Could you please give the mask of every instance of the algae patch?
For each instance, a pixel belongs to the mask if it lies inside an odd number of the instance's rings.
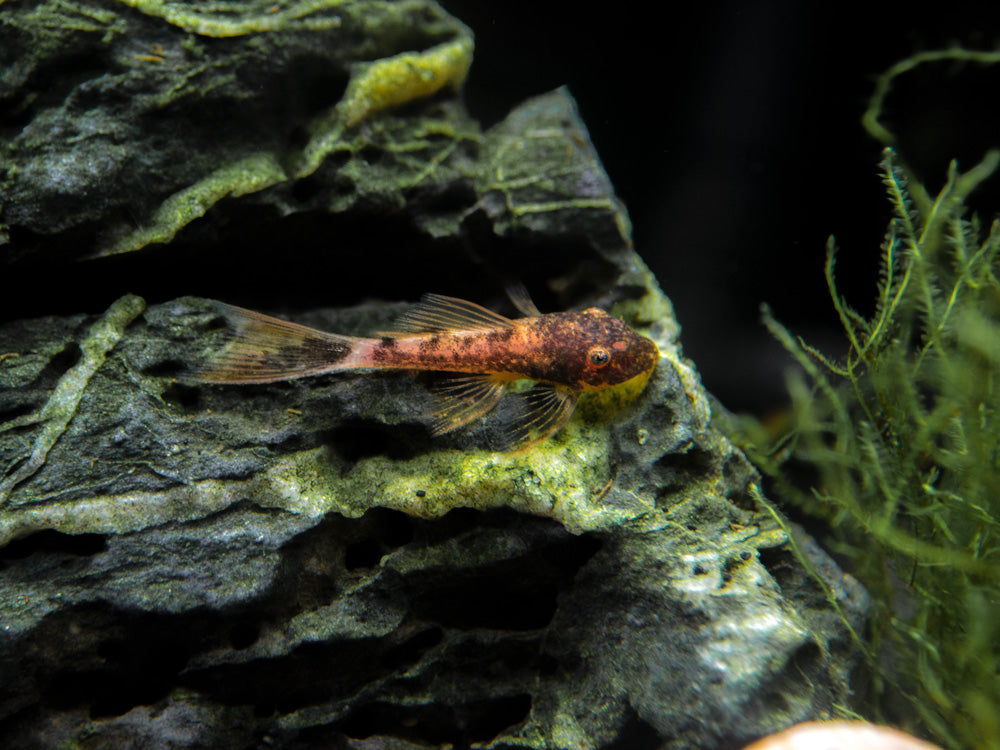
[[[90,379],[104,362],[107,355],[123,335],[125,328],[145,309],[145,302],[140,297],[129,295],[118,299],[91,328],[79,344],[82,354],[80,361],[62,376],[45,405],[37,412],[16,418],[0,425],[0,432],[40,423],[43,427],[34,442],[29,456],[12,471],[8,466],[0,484],[0,504],[7,501],[13,489],[30,477],[44,464],[49,452],[66,429],[86,391]],[[24,503],[32,502],[29,496],[19,502]]]
[[[372,114],[413,100],[430,96],[448,86],[458,90],[464,81],[472,61],[473,46],[470,38],[459,38],[454,41],[438,45],[424,52],[407,52],[365,64],[359,65],[338,108],[347,127],[352,127]]]
[[[239,5],[231,9],[216,3],[193,3],[194,8],[163,0],[117,0],[122,4],[148,15],[162,20],[187,32],[203,36],[221,38],[276,31],[288,28],[300,28],[314,31],[340,28],[341,17],[326,12],[346,4],[344,0],[259,0]]]
[[[389,462],[380,458],[364,459],[344,473],[345,465],[322,448],[285,455],[275,461],[269,469],[246,480],[198,480],[157,492],[145,491],[77,499],[66,503],[50,502],[38,508],[11,507],[0,519],[0,543],[40,528],[55,528],[68,533],[121,533],[154,526],[170,520],[192,519],[215,513],[250,496],[256,504],[314,517],[333,512],[355,519],[374,507],[395,509],[417,517],[434,518],[460,507],[484,510],[505,507],[557,520],[574,532],[611,527],[634,515],[653,509],[649,502],[629,512],[604,506],[598,491],[608,482],[607,441],[595,432],[583,439],[578,435],[564,442],[553,440],[524,456],[477,451],[440,451],[406,461]]]

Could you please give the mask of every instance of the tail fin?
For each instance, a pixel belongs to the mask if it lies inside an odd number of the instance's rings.
[[[218,383],[266,383],[297,378],[350,367],[346,362],[361,339],[321,331],[216,301],[214,306],[235,331],[223,350],[201,368],[190,374],[194,380]]]

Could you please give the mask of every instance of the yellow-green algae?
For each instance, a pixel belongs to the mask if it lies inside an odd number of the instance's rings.
[[[221,510],[244,498],[252,498],[255,503],[309,516],[335,512],[357,518],[373,507],[393,508],[420,517],[438,517],[458,507],[484,509],[504,507],[555,519],[574,532],[611,527],[656,512],[656,498],[633,493],[626,509],[603,502],[605,494],[613,484],[616,473],[609,464],[608,421],[620,418],[637,399],[651,398],[650,393],[616,393],[613,388],[603,393],[586,394],[579,415],[559,434],[519,454],[473,450],[440,450],[401,462],[373,456],[350,465],[323,447],[280,456],[264,471],[247,479],[193,479],[165,490],[102,494],[66,501],[32,497],[25,492],[0,517],[0,544],[38,529],[51,528],[67,533],[124,533],[171,521],[192,520]],[[663,359],[659,366],[674,368],[691,399],[694,421],[707,426],[710,416],[708,404],[690,367],[683,362],[672,342],[673,328],[653,333]],[[648,276],[653,290],[639,302],[647,320],[669,311],[669,303]],[[625,438],[640,445],[646,440],[641,428]],[[115,304],[137,315],[138,311],[126,299]],[[711,491],[711,482],[699,483],[692,493]],[[117,330],[128,323],[116,316]]]
[[[50,2],[37,4],[24,18],[26,26],[31,27],[57,29],[63,32],[79,31],[89,33],[103,33],[103,42],[107,43],[115,33],[124,33],[124,26],[118,15],[112,11],[93,7],[70,0],[50,0]]]
[[[437,45],[424,52],[407,52],[368,63],[358,64],[353,71],[344,96],[331,112],[314,120],[309,129],[312,136],[296,161],[295,178],[305,177],[313,173],[330,153],[344,146],[343,137],[345,129],[353,127],[374,114],[420,98],[428,97],[449,86],[459,89],[464,81],[472,61],[473,45],[471,37],[460,37],[455,40]]]
[[[329,113],[317,117],[307,129],[312,135],[300,153],[287,156],[284,160],[274,153],[258,153],[219,168],[204,178],[166,198],[147,223],[97,251],[97,257],[132,252],[153,243],[168,243],[183,227],[206,213],[217,202],[227,196],[239,196],[259,191],[280,183],[310,176],[335,150],[352,150],[361,146],[345,139],[345,131],[374,114],[419,98],[427,97],[448,86],[459,88],[464,80],[472,59],[473,46],[471,38],[461,37],[453,41],[440,44],[422,53],[409,52],[357,66],[342,99]],[[420,169],[420,176],[434,169],[439,160],[429,159]],[[420,126],[430,139],[437,133],[431,126]],[[282,166],[283,161],[292,165],[290,173]]]
[[[145,308],[145,300],[134,295],[127,295],[114,302],[80,342],[81,356],[79,361],[62,376],[46,403],[39,411],[16,418],[0,425],[0,432],[33,424],[44,423],[30,454],[21,466],[0,482],[0,504],[5,502],[14,488],[37,472],[44,463],[49,452],[66,429],[74,415],[92,377],[123,334],[125,329]]]
[[[611,474],[606,459],[606,436],[590,430],[587,439],[580,439],[576,428],[569,439],[551,440],[522,455],[477,451],[440,451],[406,461],[387,461],[382,458],[364,459],[342,476],[343,465],[322,448],[289,454],[276,460],[271,468],[246,480],[198,480],[165,490],[108,495],[31,506],[29,501],[7,509],[0,520],[0,545],[33,530],[50,527],[66,533],[124,533],[175,520],[193,520],[221,510],[248,496],[260,505],[315,517],[333,511],[348,517],[359,517],[372,507],[392,508],[419,517],[438,517],[457,507],[484,509],[504,507],[556,519],[575,532],[606,527],[625,520],[620,513],[593,501]]]
[[[257,154],[218,169],[200,181],[168,197],[153,214],[148,224],[140,227],[100,251],[97,255],[114,255],[133,251],[152,243],[167,243],[185,226],[203,215],[219,200],[227,196],[236,197],[258,191],[287,179],[286,173],[272,154]]]
[[[471,38],[461,37],[456,40],[438,45],[424,52],[406,52],[369,63],[359,64],[338,107],[347,127],[352,127],[374,113],[420,98],[428,97],[448,86],[459,89],[466,77],[472,61],[473,44]]]
[[[298,27],[310,30],[321,30],[341,27],[341,19],[335,15],[322,15],[327,11],[344,5],[346,0],[260,0],[234,8],[223,3],[209,2],[182,5],[166,0],[117,0],[122,4],[162,20],[187,32],[210,37],[232,37]],[[248,5],[253,9],[250,13],[242,12]]]

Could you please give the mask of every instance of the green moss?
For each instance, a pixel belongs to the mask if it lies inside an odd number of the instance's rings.
[[[979,165],[962,174],[954,162],[936,198],[914,179],[892,149],[886,148],[881,171],[893,213],[882,247],[882,261],[874,311],[869,317],[852,308],[837,290],[834,274],[835,242],[828,243],[826,275],[832,299],[847,338],[847,356],[835,361],[789,333],[765,311],[765,323],[802,368],[789,382],[795,427],[776,441],[747,421],[738,440],[779,489],[780,496],[827,520],[837,550],[848,556],[878,605],[866,646],[872,678],[869,688],[879,699],[873,718],[903,721],[891,708],[901,695],[911,706],[906,713],[948,748],[1000,747],[996,708],[1000,701],[1000,422],[1000,222],[986,228],[965,210],[965,197],[998,168],[1000,153],[991,150]],[[789,462],[810,467],[819,480],[808,490],[796,484]],[[865,121],[877,124],[881,98]],[[893,69],[908,70],[914,60]]]

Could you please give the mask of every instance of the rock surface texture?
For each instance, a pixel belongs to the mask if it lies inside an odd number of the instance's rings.
[[[473,57],[471,32],[430,2],[49,0],[3,3],[0,31],[2,173],[0,271],[40,289],[29,318],[7,310],[0,334],[0,722],[3,747],[310,748],[731,748],[801,720],[827,717],[848,699],[847,679],[854,657],[844,621],[788,548],[786,535],[749,498],[755,472],[713,425],[708,398],[679,348],[670,304],[631,247],[628,223],[566,90],[525,101],[501,122],[485,126],[466,113],[457,94]],[[524,281],[544,309],[602,306],[655,340],[663,357],[642,393],[591,395],[559,435],[521,454],[492,451],[516,395],[472,429],[431,438],[427,378],[401,373],[345,373],[265,386],[205,386],[184,378],[225,342],[225,326],[199,293],[281,312],[308,325],[358,336],[385,329],[422,291],[452,293],[508,313],[500,290],[514,278]],[[820,552],[801,543],[854,628],[865,615],[865,595]]]

